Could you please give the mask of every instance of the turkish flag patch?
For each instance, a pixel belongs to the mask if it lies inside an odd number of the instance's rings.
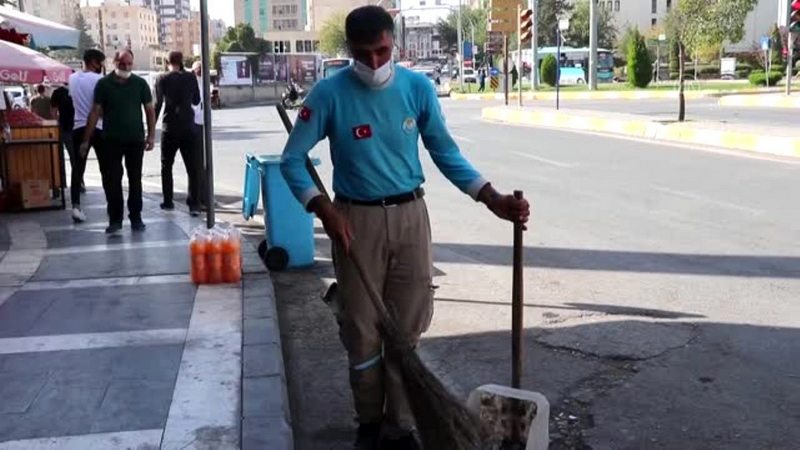
[[[372,133],[370,125],[366,124],[357,126],[352,129],[354,138],[356,140],[366,139],[372,137]]]
[[[312,112],[308,107],[304,106],[303,106],[298,114],[298,117],[302,120],[306,122],[310,120]]]

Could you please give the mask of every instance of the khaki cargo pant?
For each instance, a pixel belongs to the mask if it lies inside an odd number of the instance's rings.
[[[408,338],[415,344],[430,324],[433,310],[431,234],[428,214],[424,200],[421,199],[395,206],[362,206],[335,202],[335,206],[348,220],[355,236],[350,250],[359,257],[376,289],[383,294],[383,300]],[[392,353],[384,351],[377,313],[353,264],[338,245],[334,245],[338,290],[340,337],[347,351],[350,365],[350,380],[359,423],[383,422],[389,429],[410,430],[414,428],[414,421],[406,395],[401,374]]]

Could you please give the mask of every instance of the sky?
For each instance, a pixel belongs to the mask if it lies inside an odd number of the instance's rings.
[[[234,13],[233,0],[208,0],[210,18],[221,19],[225,22],[226,26],[234,26]],[[191,6],[193,10],[199,10],[199,6],[200,0],[191,0]],[[103,0],[88,0],[89,5],[95,6],[102,4]],[[87,0],[82,0],[80,4],[85,5]]]

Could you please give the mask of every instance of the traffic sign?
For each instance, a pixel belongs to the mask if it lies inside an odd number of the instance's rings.
[[[771,45],[771,41],[769,37],[767,36],[762,36],[761,39],[761,49],[766,51],[770,49]]]
[[[517,15],[518,8],[527,6],[523,0],[489,0],[489,13],[488,30],[511,34],[517,31],[518,21]]]

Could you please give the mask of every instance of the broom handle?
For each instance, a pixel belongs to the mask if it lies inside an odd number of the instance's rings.
[[[387,319],[390,317],[382,299],[382,297],[366,275],[367,273],[359,258],[355,253],[351,252],[348,256],[350,257],[363,284],[371,301],[378,312],[380,317]],[[306,156],[306,167],[317,189],[330,201],[330,197],[310,158]],[[286,110],[284,106],[280,103],[276,105],[280,117],[287,132],[291,133],[293,126]]]
[[[513,268],[512,293],[512,387],[519,389],[522,375],[523,345],[523,229],[523,224],[515,220],[514,224],[513,247]],[[518,190],[514,192],[514,197],[520,201],[523,197],[523,192]]]

